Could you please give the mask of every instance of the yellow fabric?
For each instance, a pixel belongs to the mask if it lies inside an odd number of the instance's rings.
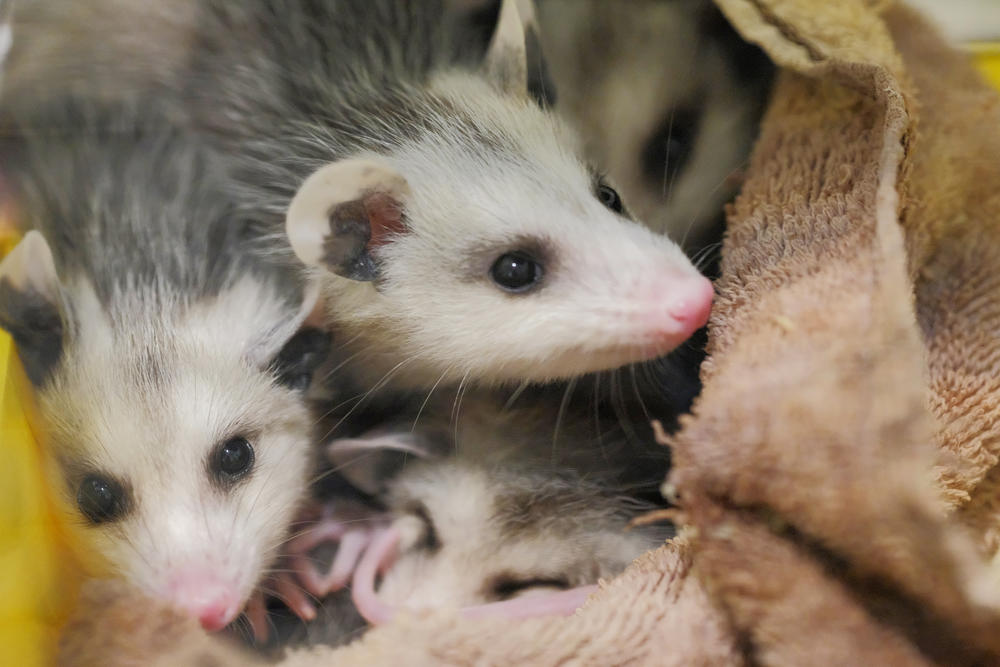
[[[25,378],[9,335],[0,330],[0,450],[3,462],[0,466],[0,608],[0,664],[26,666],[52,664],[58,629],[75,597],[71,561],[45,485],[41,452],[30,425]],[[0,238],[0,256],[10,250],[16,241],[8,236]]]
[[[976,61],[980,69],[990,82],[1000,90],[1000,42],[981,42],[968,45],[975,56]]]

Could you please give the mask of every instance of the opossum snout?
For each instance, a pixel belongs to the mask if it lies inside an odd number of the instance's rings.
[[[707,279],[699,276],[677,286],[677,297],[668,307],[668,312],[675,320],[688,328],[691,332],[703,326],[707,321],[714,296],[714,289],[712,283]]]
[[[655,338],[670,339],[678,344],[689,337],[697,330],[706,324],[709,316],[714,295],[714,288],[709,280],[699,275],[678,281],[672,281],[658,296],[657,300],[660,305],[649,310],[646,316],[647,326],[652,327]]]
[[[175,607],[197,618],[204,629],[210,632],[221,630],[234,620],[241,610],[241,597],[235,584],[224,582],[206,573],[194,571],[177,574],[171,581],[168,589],[170,599]]]

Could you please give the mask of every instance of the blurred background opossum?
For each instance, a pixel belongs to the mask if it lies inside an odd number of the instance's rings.
[[[117,575],[199,619],[206,628],[217,629],[234,620],[280,547],[303,497],[314,427],[301,392],[325,350],[296,333],[315,300],[298,278],[247,253],[245,227],[221,192],[222,171],[218,159],[190,136],[156,121],[153,108],[105,110],[68,99],[27,112],[25,103],[13,116],[1,104],[0,164],[15,218],[30,231],[0,265],[0,325],[12,335],[37,396],[46,429],[44,448],[57,496],[69,524],[92,550],[91,571]]]
[[[724,225],[723,206],[737,193],[767,98],[774,67],[762,51],[740,38],[710,0],[630,0],[622,3],[599,0],[538,0],[542,47],[558,97],[555,109],[581,133],[590,158],[607,170],[638,219],[657,231],[670,236],[698,259],[710,257],[705,248],[720,240]]]

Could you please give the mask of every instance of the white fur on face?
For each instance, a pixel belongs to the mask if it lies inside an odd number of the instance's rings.
[[[247,359],[276,326],[294,319],[295,313],[247,279],[210,302],[189,309],[175,303],[159,312],[143,312],[142,293],[135,295],[133,320],[112,323],[86,284],[74,289],[77,332],[58,371],[42,392],[42,408],[51,428],[51,444],[67,475],[69,504],[74,507],[80,475],[92,473],[113,477],[131,490],[131,509],[121,520],[83,528],[117,572],[152,595],[182,605],[171,592],[172,582],[186,576],[219,583],[244,602],[281,543],[304,492],[312,423],[299,397],[274,383],[268,373]],[[227,491],[212,483],[207,460],[217,445],[236,435],[248,439],[256,457],[251,474]]]
[[[409,183],[411,195],[405,204],[408,231],[379,250],[385,278],[378,289],[332,277],[326,279],[330,316],[355,333],[363,334],[368,351],[392,351],[418,385],[467,377],[480,381],[547,380],[612,368],[665,354],[681,340],[665,345],[648,324],[648,313],[667,309],[687,283],[701,278],[675,244],[605,208],[596,197],[591,175],[578,158],[574,138],[554,119],[529,101],[499,97],[488,85],[467,77],[441,77],[436,88],[457,113],[476,120],[480,128],[471,130],[442,117],[434,122],[441,127],[400,148],[388,158]],[[507,252],[538,248],[546,255],[542,288],[513,296],[494,285],[488,274],[494,261]]]

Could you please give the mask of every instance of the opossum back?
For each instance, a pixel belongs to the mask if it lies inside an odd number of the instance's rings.
[[[125,293],[139,291],[162,307],[164,301],[191,302],[213,296],[245,274],[255,275],[293,300],[300,297],[301,283],[295,273],[266,265],[246,252],[249,231],[226,194],[226,170],[222,157],[205,147],[190,133],[167,122],[150,108],[123,106],[111,109],[66,98],[35,110],[22,120],[7,118],[0,153],[3,157],[3,177],[12,194],[20,225],[39,230],[50,244],[59,272],[66,277],[87,276],[102,303],[113,304]]]

